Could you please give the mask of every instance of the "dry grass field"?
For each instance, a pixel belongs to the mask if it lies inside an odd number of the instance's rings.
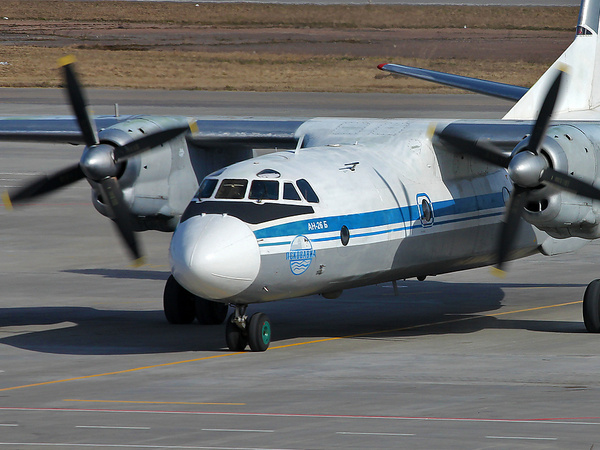
[[[396,62],[527,86],[531,85],[572,40],[578,12],[576,8],[469,7],[356,5],[340,6],[251,4],[179,3],[43,0],[3,0],[0,4],[0,86],[53,87],[61,84],[55,61],[61,56],[72,53],[78,58],[78,69],[86,85],[95,87],[277,91],[406,92],[443,92],[449,89],[406,78],[387,75],[375,68],[381,62]]]

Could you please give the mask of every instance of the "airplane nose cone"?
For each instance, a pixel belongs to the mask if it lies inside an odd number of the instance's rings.
[[[170,248],[170,257],[172,274],[181,285],[194,294],[206,299],[217,300],[231,297],[247,289],[257,277],[260,267],[260,256],[258,244],[254,234],[246,224],[237,218],[225,215],[208,214],[191,217],[179,225],[173,235]]]

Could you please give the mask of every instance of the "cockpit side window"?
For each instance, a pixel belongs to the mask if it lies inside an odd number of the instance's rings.
[[[301,199],[293,184],[289,182],[285,182],[284,184],[283,193],[283,199],[286,200],[290,200],[301,201]]]
[[[245,195],[247,187],[248,180],[244,179],[226,179],[222,181],[222,182],[214,198],[221,199],[243,199]]]
[[[318,197],[306,179],[301,179],[296,182],[297,186],[303,196],[308,202],[313,203],[319,203],[319,199]]]
[[[267,200],[278,200],[279,196],[279,181],[253,180],[251,185],[249,199],[258,200],[258,201]]]
[[[214,179],[205,178],[202,182],[200,186],[197,194],[197,198],[201,199],[210,198],[215,190],[218,180]]]

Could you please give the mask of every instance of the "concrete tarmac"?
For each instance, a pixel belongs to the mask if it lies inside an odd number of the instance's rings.
[[[599,244],[594,243],[576,253],[550,258],[539,255],[509,264],[509,277],[499,281],[483,269],[399,283],[399,297],[389,284],[346,291],[337,301],[316,296],[252,306],[249,312],[264,311],[273,321],[273,341],[267,353],[232,353],[225,348],[224,326],[169,326],[162,314],[162,289],[169,274],[167,256],[170,235],[151,231],[140,235],[150,264],[138,269],[131,268],[110,223],[92,209],[88,184],[81,182],[35,204],[0,216],[0,448],[17,449],[75,448],[198,449],[321,449],[340,448],[483,449],[587,449],[600,444],[600,355],[599,336],[586,333],[581,318],[581,299],[587,283],[598,277]],[[95,111],[106,112],[117,98],[123,113],[143,112],[224,115],[320,115],[409,116],[426,116],[499,117],[511,104],[475,96],[299,95],[281,94],[118,91],[90,91]],[[19,180],[76,162],[82,149],[78,147],[0,143],[0,187],[18,186]],[[68,112],[62,105],[62,93],[54,90],[0,90],[0,115]]]

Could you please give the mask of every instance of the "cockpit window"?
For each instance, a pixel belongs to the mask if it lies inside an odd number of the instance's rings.
[[[251,185],[249,199],[258,200],[258,201],[267,200],[278,200],[279,192],[279,181],[254,180]]]
[[[283,195],[283,199],[287,200],[291,200],[300,201],[301,199],[293,184],[288,182],[286,182],[285,184],[284,182]]]
[[[319,203],[319,199],[318,197],[306,179],[301,179],[296,182],[296,184],[299,189],[301,193],[308,202],[313,203]]]
[[[215,190],[218,180],[216,179],[211,179],[207,178],[202,181],[199,189],[197,194],[197,198],[203,199],[204,198],[210,198]]]
[[[245,195],[247,187],[248,180],[244,179],[226,179],[222,181],[222,182],[214,198],[221,199],[243,199]]]

